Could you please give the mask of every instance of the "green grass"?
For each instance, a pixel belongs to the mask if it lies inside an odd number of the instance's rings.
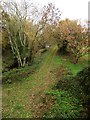
[[[55,49],[57,48],[55,48],[48,51],[37,58],[32,66],[27,67],[19,69],[14,69],[10,71],[4,73],[3,76],[4,80],[8,80],[7,84],[3,84],[2,88],[3,92],[2,101],[3,99],[3,117],[6,118],[13,118],[11,117],[17,118],[21,118],[19,117],[26,118],[31,118],[35,115],[33,114],[37,115],[37,112],[40,111],[40,108],[38,107],[39,103],[43,103],[41,101],[42,98],[41,95],[45,95],[46,90],[47,91],[50,91],[53,85],[55,84],[56,77],[53,73],[49,72],[54,70],[52,69],[58,69],[56,68],[63,65],[74,75],[84,68],[86,65],[87,67],[87,59],[83,58],[82,61],[77,64],[74,64],[70,62],[70,59],[65,60],[62,56],[59,56],[55,54]],[[65,109],[67,109],[65,106],[69,107],[68,108],[68,110],[66,110],[69,114],[69,109],[71,110],[70,106],[72,101],[74,100],[74,106],[72,106],[72,109],[76,107],[77,103],[75,103],[75,100],[72,96],[72,100],[68,98],[68,95],[67,96],[65,91],[64,96],[64,97],[62,100],[63,103],[60,102],[62,101],[59,101],[60,103],[58,107],[59,110],[63,112],[62,114],[64,117]],[[57,97],[58,100],[61,99],[60,97],[63,92],[62,90],[61,93],[55,93]],[[73,116],[75,114],[73,113],[78,114],[76,109],[76,111],[74,111],[69,115]],[[35,106],[34,108],[33,104],[34,102]],[[33,94],[35,98],[32,97]],[[32,69],[34,70],[32,73]],[[55,108],[58,106],[54,106]],[[67,97],[67,100],[64,99],[66,99]],[[62,67],[61,68],[62,70]],[[60,95],[57,95],[58,94]],[[43,113],[43,110],[42,111]],[[40,118],[40,115],[39,116]]]
[[[40,90],[39,89],[40,87],[38,86],[41,86],[47,81],[43,80],[45,75],[47,74],[51,59],[50,59],[52,56],[52,54],[48,52],[43,55],[43,58],[39,59],[43,61],[38,62],[38,59],[34,65],[34,67],[37,66],[35,70],[36,70],[34,74],[29,74],[29,76],[25,76],[25,78],[23,75],[23,78],[20,76],[20,73],[24,73],[25,74],[32,68],[28,67],[20,69],[15,69],[11,71],[9,71],[5,73],[4,74],[5,79],[9,79],[10,81],[10,79],[14,80],[13,84],[11,84],[8,82],[10,84],[4,84],[2,88],[3,88],[3,94],[2,98],[3,102],[3,117],[8,118],[8,117],[12,118],[10,117],[18,118],[22,117],[26,118],[30,118],[32,114],[31,115],[32,111],[32,107],[29,105],[33,104],[29,102],[32,100],[30,100],[30,96],[32,96],[32,94],[39,94],[39,90],[40,91],[42,90],[43,93],[43,88],[42,86]],[[14,82],[17,81],[21,79],[22,78],[22,80],[18,82]],[[49,63],[47,62],[49,59]]]
[[[70,63],[70,58],[67,59],[62,56],[58,56],[58,54],[55,58],[56,65],[55,66],[59,65],[63,65],[68,68],[69,72],[70,70],[72,74],[75,75],[85,67],[88,66],[89,62],[88,61],[88,55],[83,56],[81,59],[81,61],[76,64],[75,64],[71,62]]]
[[[44,117],[47,118],[56,118],[54,117],[59,118],[76,118],[80,117],[80,113],[83,111],[83,107],[81,103],[80,104],[79,100],[70,95],[67,91],[61,90],[60,91],[56,90],[52,90],[50,93],[50,91],[45,94],[54,96],[54,100],[56,97],[56,102],[55,103],[51,109],[51,110],[44,114]]]
[[[56,118],[54,117],[59,118],[79,118],[83,117],[85,113],[84,112],[84,108],[82,103],[80,99],[81,99],[80,95],[80,93],[82,93],[80,86],[78,86],[78,84],[74,79],[73,81],[72,77],[67,79],[67,76],[65,76],[65,79],[63,78],[62,77],[58,84],[60,88],[59,89],[59,90],[53,90],[46,92],[46,95],[53,96],[54,96],[55,101],[56,100],[54,105],[52,106],[51,110],[50,110],[44,114],[44,117],[47,118]],[[70,62],[70,59],[69,58],[67,59],[63,57],[65,56],[58,56],[58,54],[55,58],[55,66],[61,65],[68,69],[68,71],[70,71],[74,76],[84,68],[87,66],[88,66],[88,55],[83,56],[77,64],[72,64],[74,63]],[[82,97],[84,95],[82,94],[81,94]],[[56,89],[56,87],[54,88]],[[50,98],[52,98],[51,96]],[[59,77],[60,79],[60,76]]]
[[[44,114],[44,117],[47,118],[75,118],[73,119],[80,118],[87,118],[89,109],[88,108],[89,104],[88,102],[90,99],[90,93],[89,95],[90,91],[89,86],[90,84],[89,79],[89,75],[88,77],[90,67],[89,66],[86,70],[86,68],[84,69],[75,76],[74,77],[72,76],[65,76],[65,78],[60,78],[60,77],[59,75],[59,80],[56,85],[55,85],[51,91],[47,91],[46,94],[47,95],[52,99],[52,98],[55,99],[55,102],[51,109]]]

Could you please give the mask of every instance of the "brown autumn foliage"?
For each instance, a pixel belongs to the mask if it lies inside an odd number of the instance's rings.
[[[54,36],[56,39],[56,43],[58,44],[59,50],[62,46],[64,52],[64,48],[66,52],[67,48],[70,52],[72,52],[75,58],[75,61],[73,62],[77,63],[80,57],[81,57],[86,54],[87,54],[88,50],[89,50],[88,43],[88,39],[87,28],[81,26],[81,25],[77,20],[73,20],[65,19],[67,20],[63,20],[59,22],[58,27],[57,25],[55,32],[54,31]],[[66,45],[65,43],[66,41]]]
[[[41,11],[40,11],[34,6],[30,5],[25,1],[20,4],[22,4],[21,6],[16,2],[12,2],[11,0],[8,4],[8,2],[2,4],[2,9],[3,13],[2,14],[3,16],[7,15],[9,17],[4,17],[3,22],[3,24],[8,34],[8,39],[13,53],[18,62],[18,66],[21,67],[23,67],[29,63],[33,61],[34,56],[38,49],[38,45],[39,47],[41,45],[39,39],[40,41],[41,35],[42,37],[43,30],[46,26],[48,24],[56,24],[60,17],[60,11],[51,3],[46,6],[43,7]],[[30,9],[32,9],[31,13],[30,10]],[[3,40],[5,41],[4,38]]]

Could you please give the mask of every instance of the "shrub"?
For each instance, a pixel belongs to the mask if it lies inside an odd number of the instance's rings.
[[[2,83],[9,83],[10,84],[17,81],[21,81],[22,79],[27,77],[35,71],[35,68],[33,67],[28,66],[24,68],[14,69],[7,72],[4,72],[2,78]]]
[[[82,117],[80,115],[82,114],[79,114],[83,111],[83,107],[82,104],[80,104],[79,100],[70,95],[67,91],[62,91],[64,90],[58,91],[59,90],[55,90],[47,93],[48,95],[52,95],[56,97],[56,101],[54,105],[55,106],[52,106],[51,110],[47,113],[45,113],[44,117],[51,118],[77,118]]]
[[[90,98],[90,75],[89,77],[90,71],[90,66],[89,66],[85,68],[81,71],[74,77],[71,76],[67,77],[67,76],[63,78],[60,78],[60,79],[56,86],[55,85],[55,89],[57,89],[61,91],[62,90],[68,91],[68,93],[69,93],[76,98],[82,103],[84,108],[88,110],[84,111],[87,112],[87,117],[90,116],[90,102],[89,104]],[[84,116],[83,114],[82,116]]]

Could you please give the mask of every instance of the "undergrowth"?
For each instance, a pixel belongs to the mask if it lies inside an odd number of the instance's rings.
[[[56,98],[56,102],[55,103],[49,112],[45,113],[43,117],[50,118],[79,118],[80,116],[80,114],[83,110],[83,106],[82,105],[77,98],[75,98],[71,95],[67,92],[69,91],[59,90],[61,91],[57,90],[54,90],[50,92],[45,93],[47,94],[55,97]]]
[[[50,111],[46,112],[44,115],[44,117],[51,118],[88,118],[88,112],[90,112],[89,110],[90,106],[89,102],[90,100],[90,85],[89,78],[90,80],[89,75],[90,67],[86,67],[75,76],[74,77],[72,76],[65,76],[59,79],[58,83],[55,85],[51,91],[46,92],[46,96],[48,94],[50,96],[54,96],[55,98],[55,103],[52,107]]]
[[[36,59],[34,61],[30,66],[26,66],[21,68],[16,68],[9,70],[5,70],[7,71],[3,72],[2,81],[2,83],[6,83],[10,84],[14,82],[20,81],[24,79],[26,79],[32,74],[35,72],[37,72],[37,71],[43,63],[43,59],[45,58],[48,53],[49,52],[46,53],[41,56],[40,56]],[[4,68],[6,67],[6,66],[3,62]],[[8,65],[10,64],[9,62]]]

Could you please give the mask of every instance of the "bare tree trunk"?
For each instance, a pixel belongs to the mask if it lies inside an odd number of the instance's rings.
[[[77,64],[79,59],[79,56],[77,55],[76,54],[74,64]]]

